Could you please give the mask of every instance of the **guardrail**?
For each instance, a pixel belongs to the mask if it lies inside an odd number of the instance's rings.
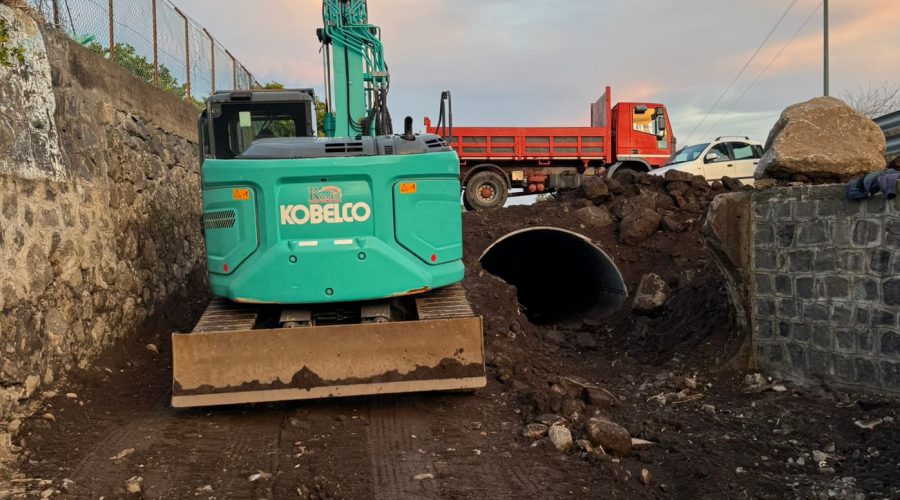
[[[886,156],[890,158],[900,155],[900,110],[877,118],[873,120],[881,128],[885,135],[886,139]]]
[[[75,40],[104,57],[117,63],[147,82],[198,104],[216,90],[247,89],[260,86],[251,73],[220,43],[204,28],[183,13],[168,0],[26,0],[35,10],[41,13],[48,23],[65,32]]]

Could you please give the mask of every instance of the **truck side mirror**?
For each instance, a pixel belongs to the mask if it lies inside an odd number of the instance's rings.
[[[666,130],[666,123],[665,116],[659,113],[656,117],[656,126],[657,130],[661,132],[665,132]]]

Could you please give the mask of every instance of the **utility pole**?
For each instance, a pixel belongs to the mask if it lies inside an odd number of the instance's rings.
[[[824,55],[823,63],[824,71],[824,96],[829,96],[829,21],[828,0],[824,0]]]

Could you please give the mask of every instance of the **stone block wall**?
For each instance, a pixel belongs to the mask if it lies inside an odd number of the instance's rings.
[[[890,201],[879,195],[862,202],[844,201],[842,185],[777,188],[754,192],[751,203],[752,221],[750,247],[752,329],[758,365],[763,370],[776,376],[806,383],[826,382],[838,387],[900,394],[900,197]]]
[[[0,427],[30,395],[69,372],[89,367],[102,349],[122,337],[138,337],[170,327],[167,317],[176,315],[183,303],[206,294],[202,239],[199,230],[200,209],[195,107],[152,87],[32,18],[27,11],[0,3],[0,15],[10,27],[10,43],[25,48],[25,60],[0,69]]]

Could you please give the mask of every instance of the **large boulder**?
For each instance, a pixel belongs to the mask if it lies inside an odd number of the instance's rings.
[[[755,176],[758,180],[766,177],[789,179],[805,177],[816,182],[829,182],[842,181],[885,168],[885,136],[875,123],[840,100],[832,97],[819,97],[786,108],[771,131],[767,140],[765,153],[756,169]]]

